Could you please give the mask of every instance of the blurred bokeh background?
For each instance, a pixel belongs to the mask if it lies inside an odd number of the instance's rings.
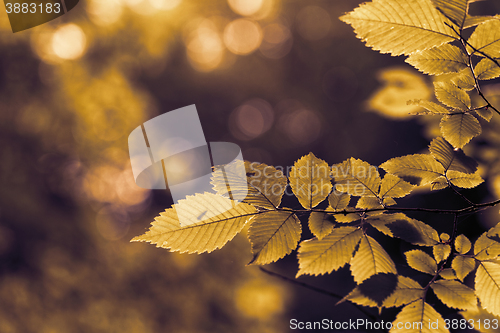
[[[243,232],[221,250],[201,255],[176,254],[147,244],[129,243],[130,238],[143,233],[157,214],[172,204],[168,191],[148,191],[134,185],[126,142],[130,132],[146,120],[180,107],[196,103],[207,141],[231,141],[241,146],[244,159],[285,167],[310,151],[332,165],[353,156],[377,166],[389,158],[424,151],[435,132],[435,123],[407,116],[406,100],[430,97],[429,79],[410,69],[402,57],[393,58],[368,49],[338,17],[360,4],[360,0],[325,1],[255,0],[83,0],[66,15],[43,25],[13,35],[5,10],[0,13],[0,333],[156,332],[288,332],[291,317],[302,321],[366,317],[349,303],[335,307],[336,300],[262,273],[257,267],[245,266],[251,258],[250,246]],[[347,267],[327,277],[303,277],[299,280],[345,295],[354,285]],[[295,253],[268,268],[293,278],[297,270]],[[412,206],[448,202],[436,195],[425,199],[418,196],[404,201]],[[491,15],[500,12],[499,3],[490,0],[476,8]],[[478,201],[492,196],[485,185],[472,193]],[[495,161],[498,149],[486,152]],[[303,238],[311,237],[306,226]],[[491,130],[497,146],[500,140]]]

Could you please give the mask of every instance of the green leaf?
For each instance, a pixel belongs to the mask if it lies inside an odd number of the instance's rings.
[[[409,0],[405,1],[393,0],[375,0],[368,3],[364,3],[354,10],[339,18],[352,26],[358,38],[362,39],[370,47],[383,53],[390,53],[394,56],[404,54],[409,54],[444,44],[457,39],[452,29],[445,24],[448,20],[437,11],[429,0]]]
[[[423,301],[419,300],[405,306],[397,316],[393,323],[393,327],[390,329],[389,333],[449,333],[449,330],[445,328],[444,321],[441,315],[431,306]],[[437,327],[430,326],[429,323],[434,323],[438,322]],[[411,324],[410,328],[404,326],[405,323]],[[399,330],[397,324],[400,324],[400,328]],[[400,322],[404,325],[401,326]]]
[[[465,155],[462,150],[455,150],[445,139],[441,137],[437,137],[430,142],[429,150],[432,156],[447,170],[453,170],[462,172],[467,173],[474,173],[477,169],[478,163],[473,159]]]
[[[480,262],[479,266],[476,273],[475,282],[475,290],[483,308],[494,315],[500,316],[500,264],[489,262]]]
[[[399,177],[408,182],[419,185],[425,185],[430,183],[439,176],[444,175],[445,170],[441,164],[434,159],[431,155],[418,154],[417,154],[393,158],[383,163],[380,167],[386,171]]]
[[[251,243],[253,258],[249,264],[267,264],[279,260],[296,248],[300,239],[301,231],[301,225],[299,219],[293,212],[285,211],[269,211],[260,214],[255,218],[248,231],[248,236]]]
[[[451,252],[451,247],[447,244],[438,244],[434,246],[433,247],[433,254],[435,259],[437,263],[439,263],[443,261],[447,258]]]
[[[405,252],[406,259],[410,267],[421,272],[433,275],[437,272],[437,264],[435,260],[426,253],[420,250],[413,250]]]
[[[390,197],[391,198],[400,198],[405,196],[409,194],[416,186],[411,184],[392,174],[386,174],[382,180],[380,190],[379,197],[382,198]]]
[[[466,310],[473,310],[477,308],[477,299],[475,295],[474,290],[457,281],[451,280],[439,280],[431,284],[431,287],[436,295],[443,303],[449,307],[457,309]]]
[[[477,27],[472,34],[468,40],[468,43],[475,49],[493,58],[496,58],[500,56],[500,20],[496,19],[493,19],[482,24]],[[483,56],[481,53],[473,51],[471,47],[468,47],[469,51],[479,56]]]
[[[175,251],[193,253],[211,252],[217,248],[221,248],[236,235],[257,212],[253,206],[243,203],[236,204],[231,200],[212,193],[205,193],[187,197],[160,214],[146,233],[140,236],[135,237],[130,241],[146,242]],[[195,222],[181,228],[180,221],[190,221]]]
[[[468,8],[468,0],[432,0],[433,3],[441,13],[451,20],[455,25],[461,29],[464,25],[467,16]]]
[[[462,234],[456,237],[454,245],[456,250],[459,254],[465,254],[470,251],[471,247],[471,243],[467,237]]]
[[[484,181],[478,173],[470,174],[463,173],[458,171],[451,170],[447,172],[447,177],[453,185],[454,185],[461,188],[466,188],[468,189],[476,187],[482,183],[484,182]]]
[[[299,272],[298,270],[297,277],[304,274],[317,275],[330,273],[342,267],[350,261],[353,255],[354,251],[362,236],[362,231],[354,227],[347,226],[345,227],[335,228],[331,233],[320,240],[316,239],[308,240],[301,242],[298,252]]]
[[[460,114],[449,115],[443,117],[440,123],[441,132],[444,138],[451,144],[456,148],[461,148],[467,144],[471,139],[481,134],[481,126],[478,120],[472,115],[468,113],[458,113]]]
[[[457,47],[449,44],[445,44],[428,50],[414,53],[408,57],[405,61],[425,74],[436,75],[453,72],[458,72],[467,67],[468,57]]]
[[[248,194],[243,201],[252,205],[269,209],[274,209],[279,206],[284,192],[287,185],[287,178],[283,175],[282,171],[278,170],[271,166],[254,162],[244,162],[244,166],[247,172],[246,177],[242,178],[241,173],[237,171],[242,167],[242,161],[237,161],[223,167],[225,169],[216,168],[212,175],[212,184],[216,192],[221,195],[225,195],[229,192],[232,197],[240,197],[246,193]],[[232,184],[228,192],[227,183]]]
[[[461,110],[467,110],[471,107],[471,103],[469,95],[463,90],[459,88],[455,85],[448,82],[438,81],[434,82],[435,94],[438,100],[442,103],[450,107],[455,108]]]
[[[388,273],[397,274],[395,265],[391,258],[379,243],[374,239],[366,235],[362,237],[358,250],[350,262],[352,275],[355,281],[359,284],[373,275],[381,273]]]
[[[311,212],[308,223],[310,229],[313,234],[320,240],[327,235],[332,231],[335,225],[335,219],[332,214],[325,213],[321,212]],[[333,211],[330,206],[326,211]]]
[[[474,71],[478,79],[483,80],[488,80],[500,77],[500,67],[493,61],[487,58],[484,58],[478,63],[474,69]]]
[[[455,272],[459,280],[463,281],[468,274],[475,268],[475,261],[473,258],[461,256],[457,256],[453,259],[452,264],[452,268]]]
[[[416,114],[447,114],[451,111],[441,105],[427,100],[415,99],[416,100],[411,100],[407,101],[408,106],[409,105],[417,105],[421,107],[426,109],[428,112],[420,112]]]
[[[500,243],[496,241],[489,238],[488,236],[488,232],[485,232],[477,239],[474,245],[474,254],[476,259],[481,260],[487,260],[497,258],[500,254]]]
[[[341,211],[345,209],[346,209],[349,204],[351,197],[349,194],[341,193],[334,191],[333,190],[329,197],[329,202],[334,211]]]
[[[316,206],[328,197],[331,191],[332,187],[330,179],[330,167],[326,162],[316,157],[313,153],[309,153],[309,154],[296,161],[291,170],[289,178],[291,189],[303,207],[307,209],[310,209]]]
[[[339,164],[332,166],[332,175],[335,181],[335,189],[339,192],[347,193],[354,196],[363,196],[376,197],[379,191],[379,187],[381,183],[380,175],[376,167],[371,165],[368,163],[351,157],[351,158]]]
[[[439,237],[437,231],[430,226],[420,221],[408,217],[402,213],[397,213],[393,214],[384,214],[373,217],[369,217],[366,221],[381,232],[391,237],[397,237],[415,245],[428,246],[433,246],[439,243]]]
[[[398,275],[398,283],[394,292],[384,301],[383,306],[388,308],[389,307],[399,307],[410,303],[414,301],[423,297],[424,293],[423,289],[419,283],[410,278]]]

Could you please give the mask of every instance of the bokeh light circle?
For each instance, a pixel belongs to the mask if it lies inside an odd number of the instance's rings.
[[[247,19],[238,19],[229,23],[224,30],[223,37],[224,43],[228,49],[230,51],[235,54],[242,55],[250,54],[260,46],[262,39],[262,31],[258,23]]]
[[[262,99],[253,99],[248,101],[247,101],[233,111],[229,118],[229,128],[234,137],[240,140],[250,140],[259,137],[271,128],[274,120],[274,112],[270,104],[266,101]]]
[[[228,3],[232,10],[236,13],[245,16],[249,16],[254,14],[258,12],[262,7],[264,3],[264,0],[228,0]]]
[[[71,23],[60,27],[55,31],[52,37],[52,49],[55,55],[62,59],[71,60],[76,59],[82,56],[86,48],[86,43],[87,43],[85,34],[81,28],[75,24]]]

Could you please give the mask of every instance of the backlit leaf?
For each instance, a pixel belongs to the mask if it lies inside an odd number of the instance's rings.
[[[415,187],[415,185],[413,185],[392,174],[386,174],[382,180],[380,190],[379,197],[382,198],[388,197],[395,198],[400,198],[405,196],[409,194]]]
[[[459,113],[461,114],[448,115],[443,117],[440,123],[441,132],[444,138],[455,148],[461,148],[467,144],[471,139],[477,136],[481,133],[481,126],[479,122],[473,115],[466,113]]]
[[[327,235],[332,231],[335,225],[335,219],[332,214],[325,213],[321,212],[311,212],[308,223],[311,231],[316,237],[320,240]],[[329,208],[325,211],[332,211],[331,207],[327,207]]]
[[[426,253],[420,250],[413,250],[405,252],[406,259],[410,267],[421,272],[433,275],[437,272],[437,264],[435,260]]]
[[[474,71],[478,79],[483,80],[488,80],[500,77],[500,67],[493,61],[487,58],[484,58],[478,63],[474,69]]]
[[[332,187],[330,179],[330,167],[326,162],[316,157],[313,153],[310,153],[297,160],[291,170],[289,181],[293,192],[303,207],[307,209],[313,208],[327,198],[331,191]]]
[[[489,262],[481,262],[477,270],[475,280],[475,290],[483,308],[494,315],[500,316],[500,264]]]
[[[396,213],[394,214],[384,214],[368,218],[367,222],[381,232],[391,237],[397,237],[415,245],[428,246],[433,246],[439,243],[439,237],[437,231],[430,226],[420,221],[408,217],[402,213]]]
[[[477,50],[482,52],[487,55],[491,57],[496,58],[500,56],[500,20],[496,19],[493,19],[482,24],[477,27],[472,34],[468,40],[468,42],[471,46]],[[477,52],[476,51],[475,55],[484,56]]]
[[[445,140],[441,137],[437,137],[430,142],[429,150],[431,154],[438,162],[442,164],[445,170],[453,170],[462,172],[467,173],[474,173],[477,169],[478,163],[473,159],[465,155],[462,150],[456,150]]]
[[[287,179],[280,170],[278,170],[271,166],[254,162],[244,162],[247,177],[242,178],[238,172],[233,172],[233,166],[236,171],[242,166],[237,163],[244,163],[239,160],[224,167],[224,170],[217,168],[212,174],[212,184],[217,193],[221,195],[228,194],[227,183],[232,184],[229,193],[235,197],[239,197],[241,193],[247,193],[246,197],[243,201],[252,205],[269,209],[273,209],[279,206],[284,192],[287,185]]]
[[[447,244],[438,244],[434,246],[433,247],[433,254],[435,259],[437,263],[439,263],[443,261],[447,258],[451,252],[451,247]]]
[[[379,166],[387,172],[395,175],[410,183],[421,185],[425,185],[430,183],[439,176],[444,175],[444,167],[430,155],[420,154],[414,154],[401,157],[392,158]]]
[[[462,188],[466,188],[468,189],[476,187],[482,183],[484,182],[484,181],[478,173],[470,174],[463,173],[458,171],[451,170],[447,172],[447,176],[451,183],[456,186]]]
[[[134,237],[131,241],[147,242],[174,251],[193,253],[211,252],[217,248],[221,248],[236,235],[257,212],[253,206],[243,203],[234,204],[235,202],[212,193],[205,193],[187,197],[171,208],[160,214],[146,233],[140,236]],[[179,221],[198,221],[200,216],[212,216],[197,222],[181,227]]]
[[[457,26],[461,29],[465,22],[467,16],[468,6],[468,0],[432,0],[433,3],[441,13],[442,13],[449,19]]]
[[[421,300],[419,300],[405,306],[397,316],[393,323],[393,327],[388,331],[391,333],[449,333],[449,330],[445,328],[444,321],[442,317],[433,307]],[[434,323],[437,321],[438,323],[437,327],[430,326],[429,323]],[[400,325],[398,329],[398,323],[404,323]]]
[[[370,209],[383,208],[383,206],[380,202],[378,198],[374,197],[360,197],[356,205],[356,208],[361,209]],[[369,212],[372,213],[378,213],[382,214],[381,210],[380,212]]]
[[[464,27],[465,28],[472,27],[483,23],[492,20],[496,18],[493,16],[472,16],[468,15],[465,22]],[[473,0],[469,1],[471,2],[475,1]]]
[[[457,279],[457,277],[454,270],[451,268],[446,268],[442,270],[441,271],[439,274],[442,278],[449,280],[453,280]]]
[[[379,188],[381,181],[379,173],[376,167],[371,165],[368,163],[354,158],[350,158],[342,163],[332,166],[332,175],[335,181],[335,189],[339,192],[347,193],[354,196],[363,196],[376,197],[379,191]]]
[[[438,82],[434,82],[435,94],[438,100],[442,103],[450,107],[462,110],[466,110],[471,107],[471,103],[469,95],[463,90],[459,88],[455,85],[447,82],[439,81]]]
[[[427,100],[415,99],[417,100],[410,100],[406,103],[412,105],[417,105],[421,107],[426,109],[430,114],[447,114],[451,111],[441,105]]]
[[[248,236],[251,243],[253,258],[249,264],[257,264],[261,265],[270,263],[282,258],[296,248],[300,239],[301,231],[301,225],[299,220],[294,213],[287,211],[270,211],[258,215],[253,221],[248,232]]]
[[[447,179],[443,176],[441,176],[437,178],[431,183],[431,191],[440,190],[448,187],[449,185]]]
[[[362,237],[358,250],[350,262],[352,275],[355,281],[359,284],[373,275],[380,273],[388,273],[397,274],[395,265],[391,258],[377,241],[369,236],[366,235]]]
[[[331,233],[320,240],[316,239],[308,240],[301,242],[298,252],[299,272],[298,270],[297,277],[304,274],[314,275],[327,274],[342,267],[351,260],[354,251],[362,236],[362,231],[354,227],[347,226],[345,227],[335,228]]]
[[[446,75],[452,83],[460,89],[462,90],[469,91],[475,88],[476,82],[469,68],[466,68],[461,70],[457,73],[446,74],[439,77],[438,78],[439,80],[444,81],[444,76]]]
[[[482,107],[484,108],[477,109],[475,110],[476,114],[477,114],[481,117],[489,122],[493,116],[493,111],[490,109],[492,108]]]
[[[486,333],[498,333],[498,327],[494,324],[500,322],[500,316],[495,316],[491,314],[485,310],[479,307],[478,306],[475,310],[461,311],[458,313],[461,315],[469,322],[469,325],[474,322],[474,328],[477,332]],[[489,322],[490,324],[488,328],[485,328],[484,322]],[[481,325],[478,324],[481,323]]]
[[[452,264],[452,268],[455,272],[459,280],[463,281],[466,276],[475,268],[475,261],[473,258],[461,256],[457,256],[453,259]]]
[[[457,309],[466,310],[474,310],[477,306],[477,299],[475,295],[474,290],[461,283],[457,281],[451,280],[438,280],[431,284],[431,287],[436,295],[443,303],[449,307]]]
[[[332,192],[329,196],[329,201],[330,205],[334,211],[341,211],[345,209],[346,209],[349,204],[351,197],[349,194],[341,193],[336,191],[332,191]]]
[[[352,211],[352,213],[341,214],[337,214],[334,216],[336,221],[340,223],[348,223],[360,220],[361,217],[359,212],[354,212],[357,211],[353,208],[349,208],[349,206],[346,210],[347,212]]]
[[[339,303],[346,299],[361,305],[377,307],[381,307],[386,299],[395,292],[398,282],[398,275],[387,273],[380,273],[372,276],[361,283],[342,300]]]
[[[485,232],[477,239],[474,245],[474,253],[475,257],[479,260],[484,260],[493,259],[500,255],[500,243],[496,241],[489,238],[488,236],[488,232]]]
[[[419,283],[408,277],[398,275],[398,283],[394,292],[384,301],[383,306],[386,307],[399,307],[410,303],[414,301],[423,297],[424,290]]]
[[[454,243],[456,251],[460,254],[465,254],[470,251],[471,247],[471,243],[467,237],[462,234],[458,236],[457,236]]]
[[[436,75],[452,72],[457,72],[467,67],[468,57],[457,47],[449,44],[445,44],[428,50],[414,53],[408,57],[405,61],[425,74]]]
[[[450,27],[446,26],[447,20],[443,15],[438,12],[429,0],[409,0],[405,1],[391,0],[376,0],[363,4],[351,12],[341,17],[341,20],[353,26],[356,36],[364,41],[368,46],[383,53],[390,53],[394,55],[409,54],[434,47],[455,40],[456,36]]]

